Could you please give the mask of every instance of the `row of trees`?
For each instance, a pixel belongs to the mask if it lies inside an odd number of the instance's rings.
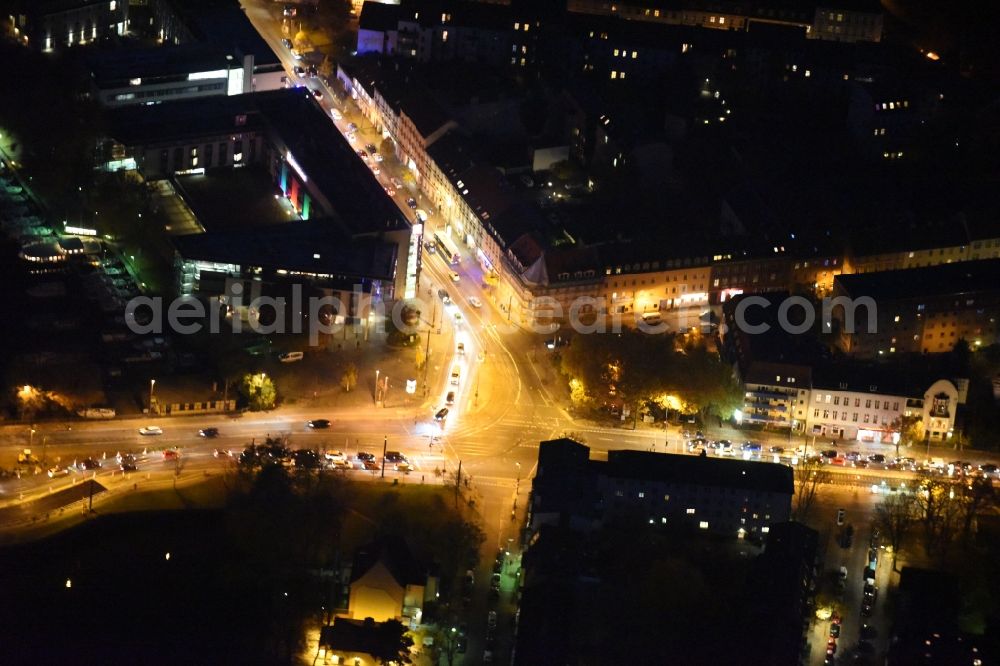
[[[956,545],[969,546],[974,532],[976,516],[987,509],[1000,506],[992,481],[984,477],[954,478],[927,476],[915,493],[900,492],[887,495],[875,509],[875,525],[880,531],[885,542],[892,547],[894,570],[899,551],[913,548],[919,540],[927,557],[942,563],[948,559]]]
[[[731,368],[709,349],[702,338],[673,335],[650,335],[637,331],[629,330],[618,334],[578,335],[561,354],[560,367],[569,382],[574,405],[579,408],[600,408],[608,404],[676,410],[686,413],[714,414],[722,418],[729,418],[742,402],[740,390],[733,378]]]

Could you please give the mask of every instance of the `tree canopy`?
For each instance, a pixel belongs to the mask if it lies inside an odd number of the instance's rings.
[[[645,402],[656,402],[684,412],[712,413],[727,419],[740,403],[740,394],[729,367],[700,340],[688,340],[672,335],[653,335],[631,330],[616,334],[577,335],[562,354],[560,363],[578,407],[598,408],[610,404],[624,405]]]

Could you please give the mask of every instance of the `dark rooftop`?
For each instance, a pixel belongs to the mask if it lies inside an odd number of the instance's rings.
[[[234,49],[238,56],[253,55],[255,67],[263,65],[280,65],[280,59],[253,26],[237,0],[172,0],[171,4],[195,36],[204,43],[213,45],[226,50]]]
[[[793,475],[790,467],[772,463],[629,450],[609,451],[607,463],[595,462],[599,472],[611,478],[622,478],[681,483],[705,486],[731,488],[789,494],[793,494]]]
[[[240,229],[172,237],[172,241],[180,255],[186,259],[262,267],[274,271],[281,270],[331,276],[345,280],[370,278],[389,281],[395,278],[397,244],[370,238],[352,238],[341,230],[331,219],[314,219],[309,221],[275,225],[254,230]]]
[[[874,363],[854,362],[844,359],[840,359],[835,362],[817,364],[813,369],[812,382],[814,389],[843,390],[862,393],[883,394],[919,398],[938,379],[951,379],[952,374],[945,363],[922,362],[918,364],[903,361]]]
[[[371,171],[359,160],[354,149],[336,128],[326,113],[305,87],[257,93],[252,101],[266,118],[270,130],[281,139],[303,170],[335,208],[333,213],[353,234],[391,231],[409,228],[408,222]]]
[[[133,78],[152,79],[184,75],[192,73],[227,69],[232,66],[239,66],[243,63],[230,61],[223,52],[211,46],[200,44],[189,44],[180,46],[160,46],[152,48],[104,51],[95,52],[90,59],[92,76],[98,87],[125,86]]]
[[[997,292],[1000,287],[1000,258],[987,260],[960,262],[927,267],[849,275],[838,275],[835,280],[851,298],[869,296],[877,300],[911,300]]]
[[[427,579],[427,571],[414,558],[406,542],[402,538],[386,536],[359,549],[355,555],[351,572],[351,582],[355,581],[364,575],[374,566],[380,562],[386,567],[400,586],[404,587],[408,585],[426,585]]]
[[[419,79],[409,63],[397,61],[385,61],[375,54],[346,59],[340,63],[341,68],[363,85],[370,94],[375,88],[387,101],[396,113],[403,113],[411,120],[422,137],[427,138],[447,124],[451,119],[427,88]]]
[[[633,450],[609,451],[607,462],[589,459],[589,448],[569,438],[541,442],[539,452],[539,476],[559,477],[561,472],[592,474],[614,479],[634,479],[715,487],[721,487],[789,494],[793,493],[793,477],[791,468],[778,464],[740,460],[657,453]]]
[[[216,134],[223,134],[238,130],[242,132],[262,130],[265,125],[262,115],[253,111],[252,95],[214,96],[153,105],[137,105],[108,110],[107,115],[110,136],[120,143],[129,146],[175,141],[189,137],[193,138]]]
[[[194,214],[200,224],[209,232],[236,230],[241,229],[247,231],[280,223],[299,223],[299,217],[294,215],[284,199],[277,199],[274,195],[280,191],[264,166],[254,165],[244,169],[220,168],[209,169],[205,174],[193,174],[173,177],[175,189]]]
[[[381,31],[396,30],[401,11],[399,5],[386,4],[379,2],[365,1],[359,19],[359,28],[363,30]]]

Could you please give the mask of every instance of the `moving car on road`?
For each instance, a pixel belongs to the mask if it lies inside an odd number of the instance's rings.
[[[458,273],[454,271],[449,271],[449,277],[451,281],[456,283],[460,281],[460,279],[461,279]]]
[[[448,415],[449,411],[447,407],[444,407],[437,411],[434,417],[436,421],[443,421]]]
[[[455,401],[455,392],[453,391],[449,391],[446,397],[446,404],[449,405],[453,405]]]
[[[162,435],[163,431],[161,427],[153,425],[145,426],[139,429],[139,434],[145,436]]]
[[[199,433],[200,436],[206,438],[216,438],[219,434],[219,429],[215,427],[208,427],[200,430]]]
[[[177,460],[180,456],[179,451],[172,449],[168,449],[163,451],[163,458],[165,461],[172,460]]]
[[[467,299],[470,305],[475,308],[482,308],[482,301],[478,297],[472,296]]]
[[[66,468],[56,466],[49,469],[47,473],[50,478],[55,478],[68,475],[70,471]]]
[[[314,429],[325,429],[330,427],[331,421],[327,419],[315,419],[307,422],[307,427]]]
[[[408,197],[406,201],[407,206],[412,209],[416,209],[417,207],[417,203],[415,199],[411,197]]]

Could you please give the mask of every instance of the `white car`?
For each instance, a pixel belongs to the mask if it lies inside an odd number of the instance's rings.
[[[375,175],[379,175],[380,173],[380,169],[377,165],[373,165],[372,168],[372,170]]]
[[[343,117],[340,111],[334,108],[335,109],[331,109],[331,115],[333,119],[338,121],[343,119]]]
[[[482,308],[482,301],[477,297],[473,296],[469,297],[468,301],[471,306],[475,308]]]
[[[62,467],[53,467],[48,470],[47,473],[50,478],[54,478],[68,475],[70,473],[69,469]]]
[[[460,276],[456,273],[458,272],[450,271],[449,273],[449,277],[451,281],[456,283],[460,281]]]
[[[163,431],[161,427],[153,425],[141,427],[138,431],[140,435],[148,436],[155,435],[162,435]]]

